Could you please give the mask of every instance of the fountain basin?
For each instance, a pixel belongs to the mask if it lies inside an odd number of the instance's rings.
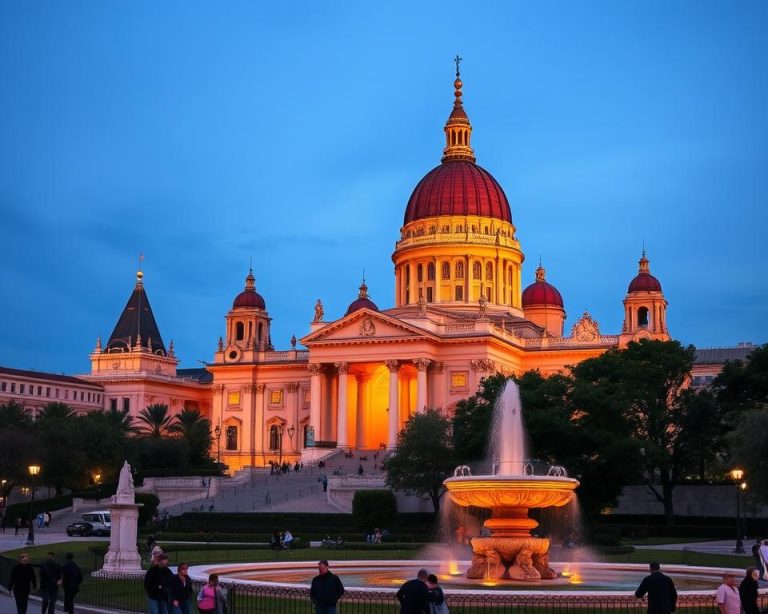
[[[459,476],[446,479],[444,483],[453,502],[461,506],[473,506],[483,508],[533,508],[560,507],[571,502],[575,496],[574,491],[580,484],[576,479],[559,476],[530,476],[486,475],[484,476]]]

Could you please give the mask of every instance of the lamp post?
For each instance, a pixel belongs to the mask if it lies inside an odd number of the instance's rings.
[[[97,498],[100,498],[99,493],[99,489],[101,478],[102,477],[100,472],[97,468],[92,474],[92,477],[94,484],[96,487],[96,492]]]
[[[736,545],[734,553],[743,555],[744,551],[742,536],[741,523],[741,491],[746,488],[746,483],[742,482],[745,472],[739,468],[735,468],[730,471],[730,476],[736,485]]]
[[[291,443],[291,451],[293,451],[292,441],[294,436],[296,432],[296,430],[294,426],[288,427],[288,431],[289,439]]]
[[[35,544],[34,526],[33,507],[35,496],[35,480],[41,469],[42,468],[38,465],[33,464],[28,466],[28,472],[30,476],[31,486],[31,496],[29,504],[28,517],[28,521],[29,525],[28,530],[27,545],[30,546]]]
[[[2,509],[4,514],[5,509],[7,506],[7,494],[6,490],[7,484],[7,479],[0,479],[0,488],[2,491]]]
[[[217,452],[217,469],[221,472],[221,434],[222,432],[220,423],[219,425],[218,423],[214,430],[215,438],[216,436]]]

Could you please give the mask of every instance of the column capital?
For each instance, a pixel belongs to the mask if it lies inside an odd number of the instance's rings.
[[[481,372],[489,372],[495,370],[495,362],[490,359],[479,359],[471,361],[471,365],[474,370]]]
[[[339,374],[346,374],[348,373],[349,363],[347,362],[341,361],[339,362],[335,362],[335,366],[337,369]]]
[[[320,363],[309,363],[307,367],[312,377],[313,376],[317,376],[321,374],[322,368],[322,364]]]
[[[397,360],[388,360],[384,362],[387,368],[388,368],[390,372],[395,372],[399,371],[400,365],[399,361]]]
[[[419,371],[427,371],[429,367],[432,362],[429,358],[418,358],[413,360],[413,362]]]
[[[224,390],[224,385],[222,384],[216,384],[212,385],[212,390],[214,394],[222,394]]]
[[[264,393],[266,386],[264,383],[261,383],[256,385],[256,391],[259,393]]]
[[[242,392],[248,394],[246,393],[251,393],[256,392],[257,388],[257,384],[245,384],[241,386],[241,388]]]

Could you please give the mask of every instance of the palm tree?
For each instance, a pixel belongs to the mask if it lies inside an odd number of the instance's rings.
[[[32,427],[33,422],[31,414],[20,404],[12,401],[6,404],[0,405],[0,428],[4,429],[7,428],[28,429]]]
[[[170,426],[169,431],[178,435],[187,442],[190,448],[190,459],[193,465],[205,460],[209,458],[209,452],[211,444],[211,431],[209,419],[203,416],[198,409],[194,409],[184,408],[181,413],[175,416],[173,424]]]
[[[77,415],[76,411],[70,406],[61,402],[53,402],[46,405],[40,412],[37,417],[37,423],[54,423],[62,420],[67,421],[75,418]]]
[[[137,418],[138,426],[138,430],[144,435],[155,438],[161,438],[169,433],[169,429],[173,422],[173,419],[169,412],[168,406],[163,404],[152,404],[140,412]]]
[[[121,410],[115,408],[111,408],[103,412],[108,423],[117,431],[125,435],[129,435],[134,433],[138,430],[134,423],[134,419],[129,415],[129,411],[126,409]]]

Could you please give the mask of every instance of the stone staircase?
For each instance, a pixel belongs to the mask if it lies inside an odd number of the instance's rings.
[[[298,472],[291,471],[286,474],[270,475],[267,470],[246,468],[238,471],[231,479],[222,482],[218,495],[162,508],[161,513],[165,511],[174,516],[187,512],[202,512],[211,511],[211,504],[214,512],[341,512],[338,507],[328,502],[322,483],[322,476],[357,475],[361,464],[365,476],[383,475],[379,467],[382,459],[381,452],[372,450],[355,451],[352,458],[347,458],[342,451],[334,452],[325,459],[325,467],[321,469],[315,463]],[[361,455],[368,460],[360,460]]]

